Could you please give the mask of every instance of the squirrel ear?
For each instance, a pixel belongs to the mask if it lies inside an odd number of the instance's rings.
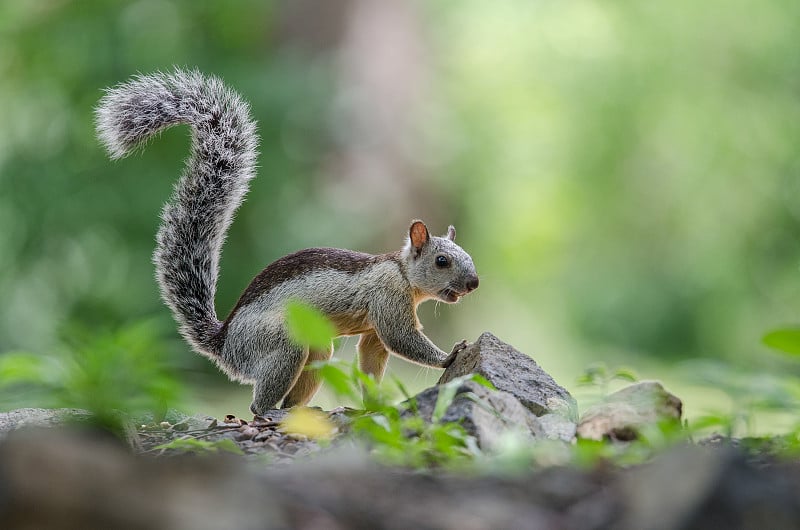
[[[425,223],[419,220],[412,221],[409,231],[409,237],[412,248],[415,250],[415,254],[418,256],[422,249],[429,241],[429,233]]]
[[[445,237],[451,241],[455,241],[456,233],[455,227],[453,225],[449,225],[447,233]]]

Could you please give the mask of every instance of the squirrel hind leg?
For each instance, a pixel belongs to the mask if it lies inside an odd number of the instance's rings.
[[[259,364],[254,378],[253,401],[250,407],[252,414],[263,415],[267,411],[277,408],[278,404],[289,392],[293,388],[303,372],[303,368],[308,357],[308,349],[294,344],[287,339],[279,348],[275,348]]]
[[[375,332],[368,332],[361,335],[357,346],[359,366],[362,372],[373,376],[378,383],[382,380],[389,357],[389,353]]]
[[[319,350],[311,349],[304,364],[304,368],[284,399],[282,408],[289,408],[295,406],[301,406],[305,405],[311,400],[318,390],[322,382],[316,370],[305,370],[313,361],[322,361],[330,359],[334,350],[332,344],[327,350]]]

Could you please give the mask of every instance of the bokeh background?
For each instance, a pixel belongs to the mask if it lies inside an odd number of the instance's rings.
[[[592,363],[632,367],[641,377],[661,379],[684,399],[688,416],[746,405],[747,394],[782,388],[797,397],[798,366],[760,344],[766,330],[796,322],[800,255],[800,3],[790,0],[638,2],[477,1],[277,1],[201,2],[181,0],[0,2],[0,352],[30,352],[52,357],[69,348],[70,329],[113,330],[144,320],[158,322],[157,355],[189,386],[184,407],[196,412],[247,414],[250,389],[231,383],[181,342],[156,290],[150,258],[159,214],[188,153],[187,129],[168,130],[141,153],[112,164],[94,139],[92,110],[105,88],[136,74],[185,66],[218,75],[250,101],[262,140],[259,174],[224,246],[217,308],[225,316],[246,284],[264,265],[286,253],[309,246],[335,246],[377,253],[399,248],[411,218],[424,218],[436,234],[455,224],[459,243],[472,254],[481,276],[481,288],[456,306],[428,303],[419,311],[429,336],[443,348],[488,330],[533,356],[564,385],[580,394],[575,379]],[[388,369],[414,391],[434,382],[439,372],[394,359]],[[24,391],[0,398],[3,408],[33,404]],[[355,339],[340,342],[338,356],[352,359]],[[314,403],[331,407],[331,396],[323,391]],[[778,428],[779,420],[769,420],[758,428]]]

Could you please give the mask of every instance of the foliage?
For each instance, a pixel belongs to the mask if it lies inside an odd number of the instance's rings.
[[[698,360],[684,363],[682,370],[685,379],[699,385],[721,391],[727,395],[731,403],[730,411],[712,410],[692,421],[694,430],[700,430],[712,428],[721,429],[726,436],[754,436],[757,418],[769,412],[787,412],[794,415],[800,403],[800,383],[791,371],[758,371],[740,368],[725,362],[709,360]],[[800,420],[795,419],[795,424],[800,427]]]
[[[353,412],[351,432],[356,439],[367,443],[373,454],[384,462],[422,469],[445,466],[452,467],[470,462],[480,451],[473,438],[467,434],[463,427],[455,423],[442,421],[444,412],[457,396],[456,390],[470,379],[484,385],[482,378],[472,375],[459,378],[440,386],[432,417],[427,421],[420,415],[414,399],[407,395],[401,382],[395,381],[397,388],[405,395],[406,401],[396,406],[388,392],[380,387],[371,376],[365,374],[354,365],[349,366],[339,361],[317,361],[310,368],[317,370],[323,381],[332,386],[338,395],[363,402],[363,410]]]
[[[770,410],[795,410],[800,404],[800,385],[791,377],[737,371],[728,362],[696,362],[685,364],[686,378],[723,390],[732,398],[733,406],[730,412],[710,412],[684,424],[668,421],[642,428],[634,441],[619,443],[608,440],[598,441],[578,439],[574,445],[566,445],[560,442],[539,440],[533,445],[512,431],[506,434],[504,444],[491,454],[482,452],[459,425],[442,422],[444,413],[456,397],[456,392],[466,378],[461,378],[440,386],[430,423],[420,416],[415,402],[398,379],[394,382],[406,400],[402,405],[394,405],[393,394],[355,367],[337,361],[314,362],[309,368],[317,371],[321,378],[338,395],[356,403],[361,402],[364,410],[356,412],[351,431],[357,438],[367,440],[374,454],[388,462],[424,469],[437,466],[468,467],[494,472],[517,472],[533,466],[550,465],[573,465],[581,467],[591,467],[602,462],[612,462],[618,465],[632,465],[644,462],[659,452],[676,444],[707,435],[710,430],[721,430],[729,438],[741,432],[752,434],[754,418],[757,414]],[[605,363],[592,363],[577,379],[578,385],[596,388],[601,399],[609,394],[609,387],[614,381],[637,382],[639,378],[635,371],[626,367],[609,368]],[[791,454],[800,442],[794,443],[796,436],[787,435],[774,451]],[[325,318],[309,308],[310,316],[303,316],[315,322]],[[467,377],[487,386],[492,386],[476,373]]]
[[[795,327],[791,328],[785,328],[774,330],[766,334],[762,339],[763,343],[771,348],[793,355],[800,355],[800,328]]]
[[[618,367],[612,370],[605,363],[592,363],[584,369],[584,371],[576,380],[577,384],[581,386],[596,387],[600,393],[600,397],[604,397],[608,395],[610,386],[612,382],[617,381],[636,382],[640,379],[633,369],[625,367]]]
[[[148,414],[160,417],[181,398],[182,388],[163,359],[158,328],[154,321],[142,321],[113,331],[72,328],[68,335],[64,353],[59,355],[39,355],[21,352],[0,354],[0,387],[8,397],[3,400],[5,405],[18,402],[20,394],[39,406],[55,407],[71,407],[89,410],[99,425],[119,433],[129,419]]]
[[[244,454],[243,452],[233,440],[227,438],[211,441],[205,440],[201,440],[191,437],[183,437],[155,447],[154,450],[173,450],[181,452],[194,453],[202,455],[224,452],[232,453],[240,456]]]
[[[335,337],[336,331],[332,323],[319,312],[309,305],[297,300],[290,300],[286,305],[286,322],[292,338],[296,343],[318,349],[324,350],[330,347],[332,339]]]
[[[800,456],[800,425],[791,432],[779,436],[757,437],[749,437],[741,439],[739,443],[739,447],[746,451],[762,457],[767,456],[786,459],[792,459],[796,461]]]
[[[306,369],[315,370],[322,381],[338,396],[363,405],[363,410],[354,413],[351,430],[354,436],[370,445],[372,452],[384,461],[419,468],[427,468],[440,465],[450,465],[474,454],[478,451],[474,441],[460,425],[442,422],[442,415],[454,399],[457,388],[464,382],[464,378],[441,386],[431,421],[427,422],[417,414],[413,399],[398,407],[393,404],[392,394],[355,365],[334,361],[315,361]],[[319,347],[330,343],[335,332],[333,326],[317,309],[291,301],[287,308],[287,325],[294,339],[301,344],[315,344]],[[298,432],[309,435],[330,433],[331,425],[313,413],[301,409],[291,413],[284,426],[291,432]],[[398,389],[410,399],[401,383],[396,381]]]

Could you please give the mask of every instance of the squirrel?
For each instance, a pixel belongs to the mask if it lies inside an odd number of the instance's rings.
[[[248,104],[218,78],[176,68],[173,72],[138,76],[107,90],[95,110],[96,130],[111,159],[121,159],[163,129],[181,123],[191,127],[191,154],[169,202],[164,205],[153,258],[162,299],[172,312],[183,337],[195,351],[212,359],[231,379],[253,385],[252,413],[259,415],[280,405],[285,408],[308,403],[322,383],[314,371],[303,370],[310,362],[329,359],[334,349],[312,350],[292,341],[284,318],[285,304],[294,299],[316,308],[336,326],[337,336],[360,335],[357,347],[360,369],[381,381],[390,352],[421,365],[446,368],[466,345],[466,341],[458,342],[449,354],[435,346],[423,333],[415,310],[421,302],[432,299],[452,304],[478,287],[479,281],[471,256],[455,243],[455,228],[451,225],[443,237],[432,236],[421,220],[412,221],[404,246],[398,251],[376,255],[331,248],[310,248],[285,256],[267,266],[251,281],[224,322],[218,319],[214,305],[222,243],[255,173],[258,137]]]

